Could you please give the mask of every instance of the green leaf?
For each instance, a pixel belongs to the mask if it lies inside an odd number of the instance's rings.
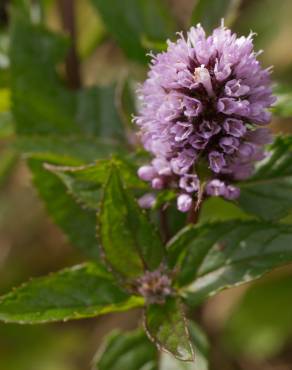
[[[188,324],[190,338],[194,348],[195,354],[195,362],[186,362],[180,361],[174,358],[169,354],[165,352],[161,353],[160,358],[160,370],[209,370],[208,361],[209,347],[208,340],[206,335],[198,325],[193,322],[189,322],[189,326]]]
[[[200,223],[208,222],[233,220],[236,219],[250,219],[256,217],[251,215],[244,212],[235,202],[231,202],[226,200],[221,197],[210,197],[203,201],[201,208],[199,218]]]
[[[158,370],[158,360],[157,351],[155,347],[146,336],[144,332],[140,330],[127,333],[116,331],[110,334],[106,339],[97,355],[96,362],[96,369],[99,370]]]
[[[44,163],[66,166],[84,165],[84,163],[91,162],[106,155],[115,148],[112,142],[107,140],[87,139],[67,137],[68,138],[51,136],[44,137],[40,136],[21,136],[16,143],[16,147],[24,152],[29,159],[30,167],[33,173],[33,181],[37,188],[40,195],[45,202],[48,212],[54,220],[68,236],[71,243],[88,256],[96,260],[99,259],[99,249],[96,237],[96,211],[92,209],[85,209],[76,203],[76,197],[69,193],[67,188],[59,178],[44,168]]]
[[[142,303],[140,298],[129,295],[116,286],[110,275],[101,268],[94,264],[86,264],[66,269],[48,276],[34,279],[7,294],[0,299],[0,320],[7,322],[28,323],[38,323],[72,319],[78,319],[86,317],[91,317],[110,312],[127,310],[133,307],[140,306]]]
[[[188,226],[170,241],[168,246],[171,267],[175,262],[179,272],[177,278],[177,284],[184,287],[189,303],[195,304],[225,288],[232,287],[255,279],[274,268],[292,262],[292,234],[291,225],[279,224],[257,221],[243,221],[239,221],[204,224],[196,226]]]
[[[167,7],[159,0],[125,0],[122,2],[118,0],[112,0],[111,3],[101,0],[92,0],[100,14],[107,28],[119,45],[125,52],[129,58],[144,62],[146,61],[146,52],[142,45],[142,40],[145,36],[151,39],[164,41],[169,36],[175,32],[176,26]]]
[[[58,177],[66,187],[68,191],[77,202],[88,209],[94,210],[98,210],[100,204],[101,194],[101,187],[108,177],[109,165],[109,160],[102,160],[93,165],[86,165],[77,167],[63,166],[59,166],[48,164],[44,165],[45,169]]]
[[[22,14],[14,13],[11,34],[11,49],[10,53],[12,77],[12,106],[18,134],[41,134],[68,135],[79,134],[101,136],[111,138],[124,139],[122,123],[115,106],[115,86],[101,87],[95,87],[76,92],[66,89],[56,71],[56,67],[64,58],[69,44],[67,40],[59,35],[50,32],[41,25],[33,25]],[[46,81],[43,80],[46,75]]]
[[[171,297],[167,297],[165,304],[152,304],[147,306],[145,310],[144,321],[145,326],[148,335],[151,339],[157,345],[158,349],[170,353],[179,360],[186,361],[194,361],[194,357],[192,345],[189,338],[189,335],[185,317],[180,303],[177,298]]]
[[[168,222],[169,228],[171,231],[170,237],[172,237],[183,228],[184,228],[187,222],[187,214],[182,212],[178,211],[176,202],[172,202],[167,208],[166,210],[166,214],[168,218]]]
[[[280,117],[287,118],[292,117],[292,91],[291,87],[285,86],[276,86],[275,90],[274,91],[277,97],[277,100],[272,109],[273,114]]]
[[[11,47],[10,51],[11,65],[12,102],[13,112],[15,118],[17,131],[24,134],[33,133],[48,133],[52,132],[62,134],[75,132],[79,131],[74,122],[75,97],[64,88],[59,79],[54,66],[63,59],[68,45],[64,38],[62,38],[48,31],[39,25],[32,25],[20,15],[14,15],[13,25],[11,32]]]
[[[208,363],[207,358],[209,350],[208,340],[202,330],[194,323],[190,321],[189,326],[190,341],[191,340],[195,349],[195,362],[187,362],[178,360],[168,353],[162,352],[158,355],[156,348],[149,340],[144,332],[138,329],[132,332],[128,332],[124,333],[119,331],[112,332],[105,340],[97,354],[95,361],[97,370],[120,370],[120,369],[135,370],[208,370]]]
[[[29,161],[29,165],[33,175],[33,181],[38,190],[40,195],[44,199],[48,212],[51,216],[56,224],[59,225],[69,238],[70,242],[79,249],[82,253],[95,260],[99,260],[99,254],[98,243],[96,237],[96,216],[94,211],[85,210],[80,207],[68,193],[66,188],[58,178],[43,168],[43,160],[32,158]]]
[[[63,165],[82,165],[102,158],[106,158],[114,152],[122,152],[121,148],[115,141],[104,138],[103,139],[89,138],[85,138],[81,136],[67,136],[67,137],[51,135],[42,136],[42,135],[22,135],[16,138],[15,148],[24,153],[26,157],[31,157],[43,159],[43,161]]]
[[[158,234],[136,202],[123,183],[118,167],[113,163],[104,191],[99,220],[100,224],[100,239],[105,255],[106,260],[111,266],[115,270],[125,277],[135,277],[143,273],[144,269],[155,270],[160,264],[164,256],[164,248]]]
[[[60,178],[72,196],[76,198],[76,200],[87,208],[97,210],[99,206],[101,195],[101,188],[107,180],[111,166],[112,160],[98,160],[94,164],[76,167],[65,166],[45,165],[46,169],[50,171]],[[146,183],[140,180],[137,175],[136,167],[126,160],[115,159],[115,164],[119,169],[123,175],[125,182],[129,188],[138,189],[147,189]]]
[[[197,366],[198,370],[208,369],[208,358],[210,350],[210,346],[208,338],[206,334],[203,330],[198,324],[193,321],[189,321],[189,325],[188,326],[189,330],[190,338],[195,348],[195,353]]]
[[[241,194],[238,201],[239,205],[243,210],[266,220],[277,220],[287,215],[292,208],[292,136],[286,137],[278,137],[271,149],[271,155],[259,165],[258,169],[254,176],[245,182],[239,184],[241,190]]]
[[[241,2],[241,0],[197,0],[192,16],[191,20],[191,24],[194,25],[201,23],[201,24],[207,32],[211,32],[214,28],[219,26],[222,18],[225,18],[225,25],[230,26],[232,22],[236,16]]]
[[[78,125],[86,135],[94,135],[99,137],[117,139],[125,141],[124,130],[123,124],[118,113],[115,101],[116,87],[114,85],[101,87],[96,86],[79,92],[77,99],[77,105],[76,120]]]
[[[286,343],[290,340],[292,332],[292,318],[291,314],[292,294],[292,276],[284,273],[273,276],[269,276],[269,278],[251,286],[246,292],[233,309],[231,315],[226,322],[223,334],[224,343],[237,354],[242,354],[253,358],[258,359],[276,356],[284,347]]]

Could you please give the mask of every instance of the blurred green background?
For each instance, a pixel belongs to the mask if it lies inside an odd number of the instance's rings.
[[[117,84],[116,95],[116,107],[121,119],[129,123],[132,104],[131,96],[127,88],[145,77],[147,59],[144,58],[145,49],[163,50],[165,37],[175,38],[175,31],[186,30],[192,23],[199,20],[208,27],[212,25],[225,1],[207,0],[209,10],[194,14],[195,0],[141,1],[143,28],[133,8],[136,0],[99,0],[95,1],[85,0],[44,0],[31,2],[34,18],[42,17],[44,23],[52,30],[74,36],[75,52],[69,56],[76,64],[71,72],[64,65],[60,65],[60,74],[64,76],[70,88],[82,86]],[[13,151],[7,150],[11,134],[8,90],[10,77],[8,52],[11,2],[0,0],[0,124],[7,129],[1,129],[0,158],[0,294],[32,277],[43,275],[83,260],[71,246],[62,233],[49,218],[31,183],[30,175],[24,161],[18,158]],[[197,311],[189,314],[197,318],[210,337],[211,347],[211,370],[292,370],[292,267],[286,267],[270,274],[256,283],[226,291],[211,299]],[[95,319],[38,326],[0,325],[0,370],[85,370],[91,368],[90,363],[104,336],[113,328],[134,329],[139,321],[139,312],[132,311],[128,313],[111,315]],[[243,0],[233,1],[227,23],[233,22],[232,28],[240,34],[247,35],[251,30],[257,33],[255,40],[256,49],[265,51],[261,58],[265,66],[274,65],[273,79],[292,87],[292,0]],[[215,219],[243,216],[235,206],[227,206],[223,201],[213,200],[204,208],[203,217]],[[288,118],[276,118],[272,124],[274,132],[292,132],[292,121]],[[116,12],[116,22],[108,22],[107,16]],[[70,11],[75,7],[75,13],[70,18]],[[131,32],[132,29],[136,30],[135,38]],[[292,216],[285,221],[292,223]]]

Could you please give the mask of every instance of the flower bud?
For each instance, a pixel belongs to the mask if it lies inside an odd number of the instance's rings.
[[[193,201],[190,195],[186,194],[182,194],[178,196],[177,201],[177,206],[179,211],[183,212],[187,212],[191,209]]]
[[[139,204],[141,208],[150,209],[154,204],[156,199],[154,195],[150,193],[148,193],[139,198],[138,203]]]
[[[152,183],[152,188],[158,190],[159,190],[163,189],[164,185],[164,183],[162,179],[163,178],[156,177],[158,178],[155,178],[153,179],[151,185]]]
[[[146,165],[141,167],[140,167],[138,171],[138,176],[143,180],[147,181],[151,181],[154,177],[156,175],[156,171],[155,170],[152,166]]]

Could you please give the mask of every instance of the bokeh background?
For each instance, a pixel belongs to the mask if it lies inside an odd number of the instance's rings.
[[[206,304],[190,314],[197,319],[209,335],[211,346],[211,370],[292,370],[292,267],[288,266],[271,273],[255,283],[228,290],[209,300]],[[23,160],[12,151],[6,150],[12,134],[7,124],[7,132],[0,139],[0,294],[32,277],[40,276],[81,261],[82,257],[72,248],[59,228],[53,224],[35,190],[32,186],[30,174]],[[37,12],[41,7],[43,20],[51,30],[73,35],[73,47],[68,58],[69,65],[60,65],[60,73],[72,89],[82,86],[117,84],[117,95],[126,82],[133,86],[134,82],[145,78],[146,65],[128,58],[112,36],[97,9],[90,0],[49,0],[40,2],[32,1],[32,8]],[[113,328],[134,329],[139,322],[139,311],[132,311],[127,313],[110,315],[94,319],[38,326],[0,325],[0,370],[90,370],[93,356],[107,333]],[[227,23],[233,21],[232,28],[240,34],[247,35],[251,30],[258,34],[255,39],[256,49],[265,51],[260,59],[265,66],[274,65],[273,77],[283,85],[292,86],[292,0],[245,0],[233,2],[234,9]],[[6,97],[6,88],[9,84],[9,34],[11,1],[0,0],[0,126],[12,119]],[[175,38],[175,31],[186,30],[191,23],[192,12],[196,4],[196,0],[164,0],[166,12],[170,14],[174,22],[165,26],[156,21],[152,34],[166,35]],[[216,200],[205,206],[203,217],[215,219],[232,217],[241,213],[236,208]],[[292,132],[292,121],[288,118],[276,118],[272,124],[274,132]],[[163,48],[162,39],[146,38],[142,40],[146,47],[156,49]],[[203,14],[202,22],[207,24],[218,4],[217,0],[208,1],[210,14]],[[120,0],[122,11],[129,16],[128,1]],[[129,111],[118,106],[122,119],[126,119]],[[151,10],[145,8],[148,17],[152,17]],[[103,0],[110,5],[111,0]]]

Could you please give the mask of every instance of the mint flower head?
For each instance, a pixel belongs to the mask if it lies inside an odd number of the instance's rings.
[[[135,119],[143,145],[154,157],[151,163],[139,169],[138,174],[143,180],[151,182],[152,188],[161,189],[169,187],[178,189],[178,210],[188,211],[204,185],[203,193],[210,196],[221,196],[227,199],[236,199],[239,195],[239,190],[233,183],[247,178],[252,174],[255,162],[264,157],[263,145],[269,143],[271,139],[268,129],[263,127],[270,122],[270,113],[266,110],[275,102],[270,85],[270,68],[263,69],[257,59],[258,53],[253,52],[253,33],[246,37],[238,37],[222,25],[207,37],[202,27],[198,25],[191,28],[185,39],[182,33],[176,42],[168,42],[167,51],[152,57],[148,77],[138,91],[138,95],[141,102],[139,114]],[[203,180],[199,169],[205,167],[207,175]]]

